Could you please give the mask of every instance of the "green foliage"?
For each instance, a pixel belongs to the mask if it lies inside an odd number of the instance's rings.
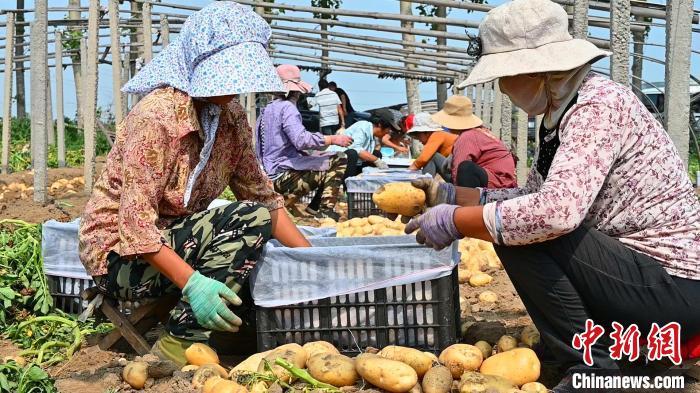
[[[223,199],[231,201],[235,201],[237,200],[231,189],[227,186],[226,188],[218,198],[219,199]]]
[[[63,32],[63,48],[67,50],[78,50],[79,52],[80,46],[80,42],[84,35],[84,32],[81,30],[71,30],[73,29]],[[79,54],[76,55],[79,57]]]
[[[311,6],[316,7],[334,9],[338,9],[342,4],[342,0],[311,0]],[[337,16],[329,14],[322,14],[314,13],[314,18],[323,19],[328,19],[337,20]]]
[[[13,361],[8,362],[0,365],[0,393],[52,393],[57,392],[54,381],[46,372],[36,365],[32,364],[22,367]]]

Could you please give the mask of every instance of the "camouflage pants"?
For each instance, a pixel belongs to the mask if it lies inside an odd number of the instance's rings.
[[[325,171],[314,171],[310,170],[304,171],[289,170],[284,173],[273,181],[275,190],[287,198],[290,196],[300,198],[315,190],[317,194],[321,192],[321,205],[325,208],[333,210],[338,199],[340,188],[343,184],[343,178],[347,165],[347,159],[344,153],[338,153],[330,159],[329,169]]]
[[[163,242],[170,247],[190,265],[201,274],[225,283],[242,297],[243,305],[238,307],[232,307],[233,312],[243,319],[252,313],[252,299],[249,295],[246,284],[250,274],[260,256],[264,244],[271,237],[271,224],[269,211],[261,205],[253,202],[234,202],[230,204],[201,212],[179,219],[163,232]],[[123,300],[134,300],[159,297],[168,294],[179,294],[180,290],[166,277],[145,261],[140,259],[130,260],[111,252],[108,256],[108,274],[95,277],[95,281],[99,288],[107,294]],[[188,303],[181,299],[172,311],[165,327],[168,332],[174,336],[195,341],[207,341],[211,333],[198,324]]]

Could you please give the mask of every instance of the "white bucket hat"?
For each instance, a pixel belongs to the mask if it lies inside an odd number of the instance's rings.
[[[568,17],[566,11],[559,5],[549,0],[515,0],[490,10],[479,26],[479,36],[481,48],[480,58],[466,80],[459,84],[460,88],[476,84],[485,83],[501,77],[542,72],[551,72],[571,70],[600,58],[611,55],[611,53],[600,49],[588,41],[572,38],[568,31]]]
[[[407,134],[415,133],[420,132],[429,132],[442,131],[442,126],[436,122],[432,120],[431,115],[426,112],[421,112],[414,116],[413,126],[407,131]]]

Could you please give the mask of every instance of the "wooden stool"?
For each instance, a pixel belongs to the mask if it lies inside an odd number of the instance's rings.
[[[155,299],[143,299],[147,302],[135,308],[128,317],[120,311],[117,299],[112,298],[100,292],[96,287],[85,289],[81,294],[81,298],[91,302],[95,300],[98,296],[102,297],[101,302],[98,298],[95,305],[114,325],[116,329],[107,334],[99,343],[99,347],[103,350],[107,350],[113,347],[122,337],[140,356],[149,353],[151,348],[143,336],[147,332],[160,322],[165,322],[170,311],[174,308],[178,301],[178,297],[170,295]]]

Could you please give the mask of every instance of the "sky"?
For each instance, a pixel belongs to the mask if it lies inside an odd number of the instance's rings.
[[[406,102],[404,80],[379,79],[373,75],[333,71],[327,79],[334,81],[347,92],[356,110],[363,110]],[[347,9],[391,13],[397,13],[399,9],[399,0],[344,0],[341,8]],[[99,65],[98,106],[104,110],[111,110],[113,93],[111,70],[110,65]],[[76,110],[76,102],[73,75],[69,67],[64,70],[64,95],[65,115],[73,118]],[[658,82],[664,80],[664,65],[645,60],[643,79],[650,82]],[[331,27],[333,31],[362,35],[370,35],[396,39],[400,39],[400,34],[396,33],[371,32],[341,27]],[[448,18],[465,19],[479,21],[486,14],[477,12],[469,13],[465,10],[451,9]],[[330,52],[332,58],[397,65],[400,63]],[[660,27],[653,27],[649,33],[648,44],[665,44],[665,30]],[[436,97],[436,83],[420,83],[421,100],[430,100]],[[381,21],[348,17],[339,17],[344,21],[399,26],[399,21]],[[645,55],[657,59],[664,60],[664,48],[651,45],[645,48]],[[204,7],[211,0],[163,0],[168,3]],[[320,56],[320,50],[293,48],[277,45],[279,49],[312,56]],[[700,78],[700,54],[694,53],[691,58],[691,73]],[[608,30],[591,27],[588,32],[594,37],[607,38]],[[310,0],[276,0],[277,3],[310,6]],[[319,76],[312,72],[303,72],[302,77],[311,84],[316,84]],[[693,33],[692,49],[700,52],[700,33]],[[65,7],[68,0],[48,0],[49,7]],[[15,0],[0,0],[0,8],[14,8]],[[49,19],[58,19],[66,17],[65,11],[50,14]],[[285,15],[291,16],[308,17],[311,14],[286,11]],[[595,66],[607,71],[609,64],[606,59],[597,63]],[[465,28],[450,26],[447,31],[464,34]],[[55,69],[51,68],[52,91],[55,95]],[[466,47],[464,42],[450,40],[447,45]],[[591,15],[610,17],[606,12],[591,11]],[[295,24],[301,27],[318,29],[318,25],[305,24]],[[488,4],[495,5],[503,4],[504,0],[489,0]],[[157,15],[163,8],[154,5],[153,15]],[[694,10],[700,9],[700,0],[694,0]],[[26,0],[26,8],[33,8],[33,0]],[[434,38],[418,37],[429,43],[434,43]],[[181,10],[172,10],[168,12],[182,14],[190,12]],[[281,25],[294,26],[293,22],[275,22]],[[423,24],[416,24],[415,28],[422,29],[428,28]],[[29,86],[29,71],[26,76],[27,90]],[[0,28],[0,37],[5,35],[4,28]],[[54,53],[53,45],[49,44],[49,52]],[[82,5],[87,6],[89,0],[82,0]],[[469,33],[476,34],[476,29],[470,29]],[[102,0],[102,5],[106,6],[108,1]],[[105,38],[102,43],[107,44],[109,39]],[[0,87],[5,82],[0,77]],[[287,60],[275,60],[277,64]],[[650,0],[655,3],[665,3],[655,0]],[[107,34],[107,30],[103,30],[102,34]],[[4,20],[4,16],[0,16],[0,20]]]

